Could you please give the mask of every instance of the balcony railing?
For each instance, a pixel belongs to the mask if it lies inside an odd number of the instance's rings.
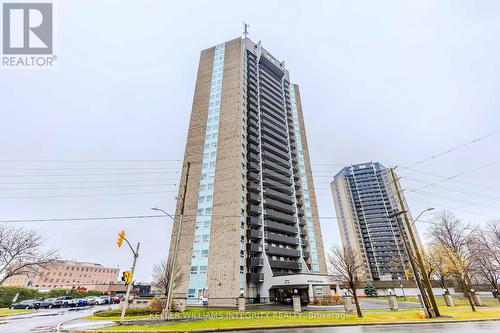
[[[300,256],[300,252],[297,250],[285,248],[276,247],[272,246],[267,246],[266,249],[266,253],[270,254],[271,255],[275,255],[291,257],[298,257]]]
[[[264,281],[264,274],[260,273],[247,273],[247,282],[251,282],[260,283]]]
[[[250,267],[262,267],[263,265],[263,258],[247,258],[247,265]]]
[[[300,262],[288,261],[271,260],[269,261],[271,269],[272,268],[285,269],[297,270],[301,270],[302,269],[302,265]]]

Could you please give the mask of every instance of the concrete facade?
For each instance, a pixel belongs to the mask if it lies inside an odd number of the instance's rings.
[[[284,65],[261,46],[260,42],[256,44],[249,39],[236,38],[201,52],[181,179],[169,257],[173,259],[173,250],[178,229],[182,219],[177,264],[184,278],[174,289],[174,298],[187,298],[188,304],[200,304],[208,300],[210,304],[237,306],[237,300],[241,295],[255,302],[268,300],[273,276],[301,274],[326,274],[326,265],[302,110],[299,86],[289,83],[289,74]]]

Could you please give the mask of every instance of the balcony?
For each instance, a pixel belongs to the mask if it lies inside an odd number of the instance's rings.
[[[302,256],[304,259],[308,259],[310,257],[309,252],[303,252]]]
[[[266,229],[278,232],[292,235],[296,235],[298,232],[297,227],[272,221],[267,221],[266,224]]]
[[[289,175],[290,174],[290,170],[289,166],[279,164],[269,160],[264,159],[263,161],[264,167],[274,171],[285,175]]]
[[[256,226],[254,227],[262,226],[262,221],[260,217],[254,217],[251,216],[247,217],[247,224],[250,226]]]
[[[302,269],[302,265],[300,262],[288,261],[271,260],[269,261],[271,269],[272,268],[283,269],[297,270],[301,270]]]
[[[247,232],[247,237],[250,239],[261,239],[262,237],[262,231],[254,229],[248,229]]]
[[[260,202],[260,198],[261,199],[259,194],[249,192],[248,194],[247,192],[247,198],[248,202],[256,203]]]
[[[254,243],[247,243],[247,250],[248,252],[261,253],[263,249],[262,245]]]
[[[299,218],[299,226],[300,226],[302,227],[306,225],[306,220],[303,218]]]
[[[260,192],[261,188],[260,183],[260,181],[257,182],[253,181],[251,182],[247,182],[247,189],[250,191],[256,192]]]
[[[247,156],[250,161],[257,162],[260,160],[259,155],[259,154],[252,153],[248,153]]]
[[[260,283],[264,281],[264,274],[260,273],[247,273],[246,277],[248,282]]]
[[[267,246],[266,249],[266,253],[272,255],[284,256],[291,257],[299,257],[301,253],[297,250],[285,248],[276,247],[272,246]]]
[[[289,160],[283,158],[269,151],[263,151],[264,158],[278,164],[282,165],[287,168],[289,169],[291,164]]]
[[[247,266],[252,267],[262,267],[263,265],[263,258],[247,258],[246,263],[247,261]]]
[[[264,144],[262,147],[264,152],[269,152],[274,154],[284,160],[288,160],[289,159],[289,155],[288,150],[282,149],[277,148],[273,146]]]
[[[309,242],[307,240],[303,239],[301,243],[302,247],[306,247],[309,246]]]
[[[295,224],[296,222],[295,217],[290,215],[273,210],[269,209],[265,209],[264,213],[265,213],[266,218],[267,218],[284,222],[290,224]]]
[[[263,173],[265,176],[272,179],[280,182],[287,185],[291,186],[292,182],[290,178],[290,176],[286,176],[271,170],[267,168],[264,168]]]
[[[299,239],[294,237],[290,237],[273,233],[269,232],[266,232],[265,236],[268,241],[277,242],[292,245],[299,245]]]
[[[260,180],[260,175],[256,172],[252,171],[254,170],[249,170],[247,174],[248,181],[249,180],[253,182],[259,182]]]
[[[262,211],[260,207],[261,206],[250,204],[248,206],[248,212],[251,214],[261,214]]]
[[[289,204],[283,203],[279,201],[271,199],[264,199],[264,206],[267,207],[274,209],[278,211],[290,214],[294,214],[294,206]]]
[[[264,183],[266,186],[266,187],[274,189],[274,190],[288,194],[292,194],[293,192],[292,187],[289,185],[283,184],[277,181],[276,181],[269,179],[264,179]]]
[[[272,189],[266,188],[264,188],[264,194],[266,198],[270,198],[282,201],[283,202],[290,204],[293,204],[293,196],[288,195]]]

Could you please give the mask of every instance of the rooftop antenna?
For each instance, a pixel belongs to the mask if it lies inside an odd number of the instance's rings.
[[[244,29],[243,34],[246,39],[248,34],[249,34],[248,29],[250,27],[249,24],[248,24],[244,22],[243,23]]]

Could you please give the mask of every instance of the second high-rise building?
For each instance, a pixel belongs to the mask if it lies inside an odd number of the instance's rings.
[[[177,259],[182,279],[175,289],[175,297],[186,297],[190,304],[207,298],[211,304],[232,304],[238,296],[243,295],[251,301],[275,301],[288,296],[295,290],[305,298],[317,296],[329,291],[326,287],[331,283],[326,276],[326,265],[302,112],[299,88],[290,82],[289,73],[284,64],[260,45],[247,38],[237,38],[201,52],[184,161],[183,174],[179,193],[181,198],[186,188],[185,201],[179,200],[170,252],[172,257],[182,202],[185,204]]]
[[[391,217],[394,211],[410,211],[403,197],[403,203],[399,203],[396,194],[400,184],[394,184],[391,177],[390,170],[377,162],[372,162],[353,165],[344,168],[335,176],[331,186],[342,244],[356,252],[364,261],[365,274],[368,280],[388,280],[400,278],[406,279],[405,269],[410,265],[404,245],[402,236],[408,237],[406,227],[402,224],[403,236],[399,230],[398,222],[395,217]],[[415,229],[413,234],[418,235]]]

